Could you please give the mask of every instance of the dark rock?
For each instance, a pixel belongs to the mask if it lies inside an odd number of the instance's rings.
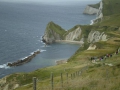
[[[33,54],[32,54],[28,56],[28,57],[21,60],[16,60],[18,61],[11,63],[9,63],[6,65],[10,67],[15,66],[19,66],[26,63],[30,62],[36,55],[40,53],[40,50],[35,51]]]

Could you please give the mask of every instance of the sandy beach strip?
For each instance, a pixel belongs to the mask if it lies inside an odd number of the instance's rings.
[[[77,41],[65,40],[57,40],[54,42],[61,43],[65,43],[78,44],[83,44],[83,42],[81,41]]]

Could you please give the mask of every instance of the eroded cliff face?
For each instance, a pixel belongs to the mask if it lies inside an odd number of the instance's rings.
[[[97,16],[95,20],[93,20],[93,24],[94,24],[101,21],[103,17],[102,8],[103,10],[103,2],[101,0],[100,5],[100,6],[98,10]]]
[[[42,38],[42,41],[46,43],[46,44],[50,44],[56,42],[57,41],[61,41],[59,40],[63,41],[61,40],[72,41],[79,41],[83,42],[84,39],[82,38],[83,39],[80,38],[82,34],[82,30],[81,30],[80,26],[76,26],[73,28],[67,31],[66,32],[63,28],[62,30],[61,27],[56,24],[52,22],[51,24],[51,22],[49,23],[48,24],[46,28],[45,32]]]
[[[78,27],[78,28],[71,32],[66,35],[65,40],[69,40],[73,41],[77,39],[79,39],[77,38],[81,35],[82,31],[80,27]]]
[[[91,31],[88,36],[88,43],[92,43],[102,41],[107,41],[108,39],[107,40],[107,35],[103,32],[95,31]]]
[[[92,14],[97,14],[99,11],[99,9],[92,7],[88,5],[88,7],[87,5],[83,13],[85,14],[94,15]]]
[[[55,42],[55,40],[62,40],[61,36],[53,30],[47,30],[44,35],[43,38],[42,38],[45,43],[50,44]]]
[[[60,26],[52,22],[49,22],[47,26],[44,34],[42,38],[42,41],[46,43],[46,44],[50,44],[55,42],[57,40],[63,40],[63,36],[66,31],[60,27]]]

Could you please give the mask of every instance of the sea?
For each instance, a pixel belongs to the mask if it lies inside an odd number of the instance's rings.
[[[55,5],[51,4],[37,3],[28,3],[12,2],[8,2],[0,1],[0,78],[13,73],[24,72],[30,72],[40,68],[42,68],[50,66],[54,66],[56,65],[55,61],[58,60],[64,60],[70,58],[76,51],[81,45],[76,44],[60,43],[56,43],[49,45],[48,44],[45,48],[45,44],[41,41],[41,38],[44,34],[45,29],[48,22],[52,21],[59,25],[66,30],[68,30],[74,26],[79,24],[82,25],[90,24],[92,19],[93,19],[97,16],[93,15],[84,15],[83,12],[87,4],[92,4],[99,2],[97,1],[92,0],[94,1],[87,0],[89,1],[81,1],[71,4],[66,5],[66,4]],[[38,49],[40,49],[41,53],[39,54],[28,63],[15,67],[8,67],[7,64],[9,62],[14,62],[20,59],[24,58],[28,56],[33,52],[37,50]]]

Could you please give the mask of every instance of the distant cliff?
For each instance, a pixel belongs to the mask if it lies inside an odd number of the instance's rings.
[[[97,14],[99,11],[100,3],[95,4],[87,5],[83,13],[86,14],[92,15],[93,14]]]
[[[99,11],[99,9],[93,7],[89,5],[87,6],[86,7],[83,13],[85,14],[94,15],[92,14],[97,14]]]
[[[102,1],[99,3],[91,5],[87,5],[83,13],[86,14],[91,15],[96,14],[96,19],[93,20],[93,24],[94,24],[102,20],[103,16],[102,9],[103,11],[103,2]]]

